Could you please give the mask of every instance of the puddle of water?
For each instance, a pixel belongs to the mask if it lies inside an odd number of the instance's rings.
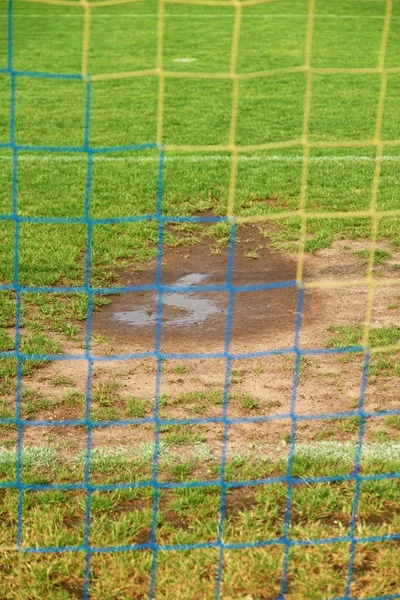
[[[213,301],[199,297],[199,292],[195,293],[185,292],[172,292],[163,294],[162,299],[163,305],[172,307],[180,312],[171,318],[166,319],[166,324],[175,326],[196,325],[203,322],[220,310]],[[144,307],[136,309],[114,313],[113,318],[128,325],[143,326],[155,325],[158,316],[154,312]],[[206,274],[196,273],[192,273],[179,278],[173,285],[175,286],[188,287],[199,284],[208,277]]]

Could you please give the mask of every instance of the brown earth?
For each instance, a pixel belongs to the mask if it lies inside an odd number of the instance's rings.
[[[175,309],[172,302],[165,307],[162,326],[161,351],[178,356],[164,361],[161,378],[159,416],[164,419],[188,419],[221,416],[221,404],[226,372],[225,358],[182,360],[179,353],[223,352],[227,301],[227,292],[197,293],[203,299],[213,301],[216,311],[207,320],[187,325],[174,325],[175,320],[190,315],[190,311]],[[305,257],[304,280],[317,286],[305,290],[302,324],[299,337],[300,346],[304,348],[324,348],[333,334],[327,330],[332,326],[363,325],[367,303],[368,286],[350,284],[365,277],[366,262],[354,253],[367,247],[369,243],[344,241]],[[259,291],[235,291],[230,350],[232,355],[291,347],[294,341],[297,295],[295,286]],[[233,358],[228,414],[229,418],[289,414],[292,395],[294,360],[293,353],[257,358]],[[299,415],[331,413],[355,410],[358,403],[364,358],[359,355],[327,355],[306,356],[302,360],[296,400],[296,411]],[[103,420],[133,418],[129,411],[129,401],[133,396],[141,402],[140,416],[151,417],[154,408],[156,361],[151,358],[95,362],[93,367],[92,410],[105,410],[101,395],[102,386],[113,385],[106,404],[117,411],[118,417],[102,416]],[[155,325],[133,326],[115,320],[114,314],[134,309],[155,310],[155,299],[153,291],[110,295],[111,304],[94,314],[92,354],[102,356],[154,350]],[[296,278],[297,256],[293,254],[275,251],[256,226],[246,226],[239,230],[236,242],[232,285],[237,286],[292,281]],[[87,364],[85,360],[52,362],[23,380],[23,389],[33,390],[54,403],[48,407],[40,405],[29,418],[48,420],[80,419],[84,417],[84,403],[66,401],[71,392],[85,393]],[[171,286],[188,274],[199,273],[208,276],[200,285],[226,285],[227,248],[208,236],[195,244],[166,248],[162,266],[162,284]],[[276,458],[287,456],[290,421],[287,417],[272,422],[237,424],[230,427],[228,454],[248,451]],[[61,456],[85,447],[86,427],[46,427],[24,428],[25,445],[56,445]],[[119,447],[131,448],[153,440],[153,428],[151,424],[94,428],[93,447],[108,449]],[[387,308],[400,300],[399,288],[379,284],[379,278],[394,276],[389,265],[379,265],[372,317],[372,327],[399,323],[399,311]],[[390,410],[399,406],[397,377],[382,375],[369,378],[365,396],[365,410]],[[357,440],[357,430],[339,429],[327,420],[298,423],[297,441],[305,443],[317,440]],[[145,285],[154,282],[155,262],[139,270],[135,264],[121,275],[121,285]],[[214,456],[219,456],[222,444],[222,425],[208,423],[197,427]],[[366,440],[373,441],[377,431],[384,429],[392,435],[382,418],[367,423]],[[83,348],[62,341],[66,353],[81,354]],[[193,450],[184,444],[175,448],[183,457]],[[61,374],[70,382],[62,385],[53,383]],[[162,431],[161,442],[169,434]],[[7,439],[14,435],[8,430]]]
[[[177,304],[163,304],[161,351],[168,353],[199,352],[222,352],[224,347],[228,299],[227,280],[228,246],[220,246],[216,255],[216,239],[205,238],[196,244],[171,248],[166,246],[162,261],[162,284],[166,286],[186,285],[179,280],[194,274],[204,275],[205,279],[196,285],[225,287],[224,291],[198,292],[189,296],[195,302],[205,300],[214,306],[216,312],[202,322],[193,316],[192,323],[183,325],[175,324],[182,316],[190,316],[190,312],[179,306],[179,298]],[[291,345],[296,315],[297,288],[284,287],[276,289],[261,291],[236,293],[232,318],[231,344],[254,343],[263,338],[270,348]],[[235,246],[232,286],[245,286],[295,281],[297,268],[296,255],[287,255],[273,250],[255,226],[248,226],[239,231]],[[155,317],[157,309],[156,303],[157,297],[155,292],[129,292],[113,297],[110,305],[93,316],[93,333],[103,335],[128,352],[154,350],[156,326],[155,322],[142,326],[118,321],[115,315],[141,309],[149,315]],[[122,277],[121,286],[146,285],[155,283],[155,261],[138,273],[136,265],[125,271]],[[315,292],[307,311],[319,311],[320,301]],[[249,258],[247,253],[257,251],[257,258]]]

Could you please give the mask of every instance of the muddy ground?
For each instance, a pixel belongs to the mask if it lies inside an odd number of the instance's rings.
[[[228,246],[219,246],[216,254],[215,240],[207,238],[193,245],[166,248],[162,261],[162,284],[166,286],[190,286],[193,279],[193,285],[201,286],[205,291],[189,294],[164,294],[161,351],[168,353],[215,352],[223,351],[229,298],[228,283],[235,287],[293,282],[296,278],[296,257],[272,251],[256,227],[245,227],[237,236],[231,282],[227,281],[228,269]],[[272,348],[290,345],[295,323],[297,292],[296,288],[283,287],[271,290],[236,293],[232,317],[231,350],[242,352],[242,343]],[[155,338],[156,294],[152,292],[135,292],[118,295],[109,306],[94,316],[93,331],[105,335],[130,351],[150,351],[154,349]],[[123,274],[122,286],[154,284],[156,266],[154,262],[138,274],[134,267]],[[145,325],[135,325],[141,318],[146,312],[148,316]],[[221,286],[224,291],[207,291],[208,286]],[[256,251],[258,258],[252,258],[245,255]],[[313,309],[317,308],[318,300],[314,294]]]
[[[230,353],[240,353],[289,347],[293,345],[298,301],[298,290],[294,285],[296,277],[298,254],[275,251],[255,224],[240,228],[236,238],[231,283],[235,289],[231,324]],[[164,295],[161,334],[161,351],[167,353],[218,352],[224,349],[229,289],[227,284],[228,248],[220,245],[216,254],[215,240],[206,238],[195,244],[165,249],[162,261],[162,285],[167,286],[201,286],[204,291],[181,295],[167,291]],[[306,291],[302,314],[301,345],[318,348],[324,344],[326,326],[336,320],[331,317],[340,314],[341,323],[360,324],[364,322],[368,289],[362,285],[340,288],[343,281],[360,281],[366,274],[366,261],[357,256],[354,252],[368,248],[368,242],[336,243],[333,248],[306,255],[304,263],[304,281],[318,283],[337,281],[339,286],[330,290],[317,287]],[[118,349],[118,353],[154,350],[156,328],[157,294],[151,291],[140,291],[113,296],[109,306],[94,315],[93,332],[109,338]],[[139,272],[134,264],[122,274],[121,286],[141,286],[154,284],[156,275],[156,261]],[[272,289],[252,290],[250,286],[261,285],[270,284]],[[221,286],[223,291],[207,291],[208,286]],[[202,320],[207,311],[207,305],[215,310]],[[325,332],[321,335],[316,335],[321,326]],[[192,307],[184,306],[188,299]]]
[[[163,419],[221,418],[223,395],[227,361],[223,358],[182,359],[181,353],[219,353],[224,351],[228,297],[227,290],[191,292],[190,286],[226,286],[228,248],[207,237],[197,243],[165,249],[162,264],[162,284],[166,286],[185,286],[186,292],[165,290],[160,351],[178,356],[165,360],[161,376],[159,416]],[[297,254],[275,251],[256,225],[239,228],[235,246],[232,286],[235,290],[229,351],[233,355],[268,350],[288,349],[293,346],[298,303],[298,291],[294,284],[297,267]],[[254,451],[281,457],[287,453],[290,425],[289,414],[293,391],[294,354],[285,353],[274,356],[250,358],[233,358],[228,418],[282,415],[277,421],[231,425],[228,452]],[[368,289],[365,284],[344,286],[343,282],[360,281],[366,274],[366,260],[355,253],[368,248],[368,242],[337,241],[331,248],[305,255],[304,280],[316,286],[305,290],[299,344],[308,349],[326,348],[331,326],[364,325]],[[153,358],[95,362],[93,368],[92,403],[93,419],[107,420],[151,417],[154,409],[156,362]],[[297,415],[336,413],[357,410],[364,359],[360,354],[332,355],[306,356],[302,361],[296,400]],[[153,290],[110,295],[110,304],[94,314],[92,354],[103,356],[153,351],[155,347],[156,317],[156,295]],[[84,418],[84,403],[66,401],[74,392],[85,394],[87,367],[86,361],[55,361],[23,380],[23,388],[51,401],[44,409],[40,403],[29,419],[59,421]],[[57,444],[67,452],[85,448],[86,428],[77,426],[51,427],[25,427],[24,445]],[[152,424],[116,426],[111,425],[93,430],[93,448],[135,447],[153,439]],[[392,376],[371,377],[366,388],[365,407],[367,411],[387,410],[399,407],[398,381]],[[400,300],[399,287],[378,285],[374,300],[372,327],[399,324],[399,310],[388,309]],[[299,422],[297,441],[306,443],[321,439],[356,440],[357,428],[334,429],[328,420]],[[133,265],[121,274],[121,286],[154,284],[156,266],[154,261],[143,268]],[[222,423],[199,424],[200,440],[207,443],[213,454],[218,455],[222,445]],[[391,248],[392,260],[376,267],[375,278],[383,283],[393,276],[393,264],[400,263],[400,252]],[[375,418],[366,429],[366,440],[371,439],[383,424]],[[271,289],[246,292],[245,287],[260,284],[277,284]],[[66,353],[80,354],[83,347],[64,343]],[[140,403],[140,410],[132,413],[129,403],[133,397]],[[327,283],[338,282],[338,287],[326,287]]]

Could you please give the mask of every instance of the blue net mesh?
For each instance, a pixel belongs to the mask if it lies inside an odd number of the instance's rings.
[[[160,142],[104,147],[91,147],[90,140],[92,82],[88,76],[17,71],[13,69],[13,1],[8,2],[8,66],[0,71],[10,76],[10,139],[0,147],[12,151],[12,213],[0,215],[1,220],[14,223],[13,282],[0,285],[0,290],[14,292],[16,316],[14,349],[0,353],[0,358],[15,359],[17,364],[16,408],[15,417],[0,418],[1,425],[15,425],[18,431],[15,481],[0,482],[1,489],[15,489],[18,493],[16,532],[16,548],[20,554],[85,553],[83,599],[91,596],[91,562],[94,555],[138,551],[151,551],[149,598],[156,597],[159,556],[160,552],[177,553],[186,551],[212,549],[216,551],[215,590],[212,597],[223,598],[224,560],[226,551],[277,547],[283,550],[280,591],[276,597],[283,600],[289,593],[290,554],[293,548],[337,544],[349,544],[346,580],[342,600],[353,598],[352,587],[357,547],[361,544],[400,540],[400,532],[369,536],[356,535],[357,515],[362,482],[390,480],[400,477],[399,472],[364,474],[361,467],[364,436],[368,419],[400,415],[400,409],[368,412],[364,405],[371,354],[370,347],[358,344],[337,348],[301,348],[300,341],[304,296],[304,283],[295,280],[237,286],[233,281],[235,242],[238,225],[233,216],[166,216],[163,208],[165,147]],[[19,81],[25,78],[62,79],[84,81],[86,93],[83,146],[42,146],[18,144],[16,140],[16,93]],[[20,214],[18,207],[18,182],[19,156],[24,150],[33,153],[83,153],[88,157],[83,217],[33,217]],[[93,162],[96,156],[121,152],[134,153],[152,149],[158,153],[158,176],[156,212],[145,215],[103,218],[91,218],[91,201]],[[24,223],[65,225],[80,224],[86,228],[86,249],[84,285],[72,286],[29,286],[20,284],[20,231]],[[157,252],[154,284],[98,288],[92,286],[92,264],[93,230],[96,225],[155,222],[157,226]],[[225,285],[220,286],[198,285],[189,287],[164,285],[162,279],[165,227],[172,223],[225,224],[229,227],[229,243]],[[60,293],[81,293],[87,296],[85,347],[82,354],[39,354],[24,352],[21,348],[23,293],[55,294]],[[162,352],[161,341],[165,293],[206,293],[214,290],[227,293],[227,304],[224,346],[222,351],[189,353]],[[150,291],[156,293],[156,318],[154,350],[125,354],[97,355],[92,352],[92,318],[96,298],[111,294]],[[87,374],[84,419],[25,420],[22,415],[22,385],[24,364],[37,361],[77,361],[84,361],[87,365]],[[234,303],[236,294],[291,288],[297,292],[296,318],[292,345],[272,350],[236,353],[231,350]],[[146,359],[156,359],[155,398],[152,416],[108,421],[96,421],[91,418],[91,409],[94,366],[99,363]],[[216,417],[169,419],[160,417],[162,363],[167,359],[180,361],[223,359],[226,363],[221,414]],[[228,409],[230,396],[233,361],[276,356],[293,356],[294,362],[290,409],[280,414],[230,418]],[[364,362],[357,406],[352,410],[311,414],[299,414],[296,409],[301,362],[305,356],[361,355]],[[87,434],[83,483],[26,483],[23,478],[24,434],[27,428],[85,426]],[[90,477],[93,450],[92,431],[111,426],[150,425],[154,428],[154,449],[151,459],[151,478],[144,480],[132,480],[121,483],[95,484]],[[294,469],[298,423],[351,417],[358,419],[358,435],[353,469],[349,474],[326,476],[297,476]],[[163,426],[218,424],[222,427],[221,458],[218,473],[213,479],[178,481],[166,481],[159,477],[160,440]],[[82,544],[45,547],[27,545],[23,540],[25,495],[27,491],[53,491],[82,490],[85,496],[84,534]],[[230,428],[234,425],[279,421],[290,420],[286,473],[253,479],[231,480],[226,477]],[[128,545],[100,546],[91,544],[92,503],[93,493],[140,488],[153,490],[149,541]],[[157,534],[160,493],[164,490],[177,490],[191,488],[217,488],[220,492],[217,535],[212,539],[199,543],[166,544],[159,541]],[[349,528],[341,535],[325,538],[295,539],[290,534],[294,490],[296,485],[330,484],[353,481],[354,491]],[[227,495],[231,489],[286,484],[286,495],[281,535],[234,543],[224,542],[224,527],[226,519]],[[381,599],[400,598],[400,592],[375,596]],[[265,581],[266,595],[253,597],[272,598],[268,591],[269,582]],[[252,582],[248,581],[248,598],[252,597]]]

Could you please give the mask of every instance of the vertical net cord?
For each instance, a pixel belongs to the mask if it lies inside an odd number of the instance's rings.
[[[93,307],[93,293],[91,287],[91,263],[92,247],[93,227],[91,222],[90,211],[91,184],[92,180],[93,158],[89,147],[87,150],[87,175],[85,195],[85,216],[87,231],[85,270],[85,292],[87,295],[87,314],[85,344],[85,355],[88,371],[87,375],[86,388],[85,419],[87,427],[87,440],[85,462],[84,482],[86,493],[86,503],[84,537],[84,546],[86,553],[85,575],[84,588],[84,600],[89,597],[90,572],[90,563],[91,559],[90,546],[91,497],[90,476],[92,432],[91,409],[93,365],[91,354],[91,338]],[[90,80],[86,84],[85,140],[85,146],[89,141],[90,111],[91,85]]]
[[[283,562],[280,598],[284,599],[287,591],[290,553],[291,542],[290,537],[290,524],[293,495],[294,479],[292,474],[295,455],[296,433],[297,427],[296,404],[300,372],[302,355],[299,344],[299,339],[301,327],[304,296],[304,290],[300,287],[298,291],[294,343],[295,362],[293,371],[293,375],[291,399],[290,411],[291,427],[288,458],[288,462],[286,474],[287,490],[285,510],[284,514],[283,533],[282,539],[284,544]]]
[[[387,87],[387,75],[385,68],[386,51],[392,12],[393,0],[386,0],[385,18],[379,54],[379,62],[378,67],[381,73],[381,79],[379,101],[377,113],[375,135],[377,156],[371,192],[370,210],[372,214],[371,241],[370,252],[367,271],[368,289],[367,304],[362,343],[365,349],[365,359],[358,407],[359,421],[358,441],[355,456],[354,471],[355,489],[354,493],[350,527],[351,544],[345,596],[346,600],[350,599],[356,552],[356,536],[357,516],[361,485],[360,473],[363,445],[366,423],[366,415],[364,409],[365,393],[368,380],[368,374],[370,361],[369,338],[370,330],[375,294],[374,268],[377,237],[378,233],[379,219],[376,213],[378,194],[382,163],[383,146],[382,139],[382,129]]]
[[[156,370],[155,393],[153,412],[154,424],[154,449],[152,467],[153,500],[150,544],[152,551],[152,558],[150,574],[149,600],[153,600],[156,590],[156,583],[158,548],[156,532],[157,528],[159,498],[158,469],[160,446],[160,433],[159,404],[161,387],[162,369],[161,339],[162,333],[163,303],[162,278],[162,265],[164,234],[164,228],[162,208],[164,167],[163,132],[165,86],[165,79],[163,69],[164,19],[165,4],[163,0],[158,1],[158,28],[157,51],[157,72],[159,80],[157,114],[157,143],[159,156],[156,213],[158,228],[156,267],[155,279],[156,301],[156,320],[155,343]]]
[[[15,319],[15,349],[17,365],[15,401],[15,421],[17,428],[17,441],[15,482],[18,495],[17,508],[16,546],[18,556],[18,567],[17,578],[20,586],[22,574],[22,556],[23,536],[22,538],[24,494],[22,482],[22,458],[24,429],[21,413],[23,365],[21,346],[21,327],[22,299],[19,278],[20,234],[20,223],[18,213],[18,152],[16,142],[16,76],[13,69],[13,0],[8,0],[7,9],[7,69],[10,76],[10,118],[9,127],[10,145],[12,152],[12,186],[11,190],[12,210],[12,218],[14,225],[13,283],[11,288],[15,293],[16,306]]]
[[[160,150],[157,201],[158,225],[158,240],[156,266],[156,321],[155,344],[156,366],[155,396],[153,413],[154,421],[154,449],[152,467],[153,503],[151,530],[151,538],[150,543],[153,554],[151,568],[151,575],[149,597],[152,600],[155,594],[157,561],[158,546],[156,536],[159,496],[158,468],[160,447],[160,430],[159,407],[163,360],[161,350],[162,320],[163,316],[162,269],[163,244],[164,236],[164,226],[161,213],[162,207],[163,181],[164,158],[162,150]]]
[[[15,292],[16,302],[15,327],[15,345],[17,368],[15,415],[17,429],[16,485],[18,492],[16,543],[17,548],[21,551],[22,535],[23,491],[21,483],[21,471],[23,439],[23,424],[21,420],[22,367],[21,350],[21,292],[19,284],[19,259],[20,237],[20,223],[18,217],[18,202],[17,195],[18,173],[18,152],[16,147],[15,132],[16,77],[13,71],[12,43],[13,33],[13,0],[8,0],[7,26],[8,30],[7,61],[7,68],[10,75],[10,118],[9,127],[10,145],[12,149],[12,216],[14,224],[13,280],[12,288]]]
[[[225,482],[225,473],[229,434],[228,410],[231,374],[230,344],[233,316],[234,298],[234,291],[232,283],[234,264],[234,254],[236,230],[234,215],[234,208],[238,162],[238,153],[236,145],[236,132],[238,113],[239,81],[236,74],[242,12],[240,1],[234,1],[235,16],[231,51],[230,72],[232,83],[232,99],[229,143],[232,153],[232,160],[228,201],[227,214],[230,224],[230,229],[226,278],[226,288],[228,292],[228,304],[226,318],[224,349],[226,364],[224,384],[222,414],[223,432],[220,467],[220,503],[217,542],[219,549],[219,553],[215,592],[215,599],[219,600],[221,592],[224,557],[223,530],[225,517],[227,488]]]
[[[298,293],[294,343],[295,361],[293,375],[290,412],[291,426],[287,469],[286,473],[287,483],[287,493],[284,517],[283,533],[284,547],[282,576],[280,597],[284,599],[287,594],[290,553],[290,526],[293,495],[293,466],[295,455],[297,426],[296,407],[297,395],[301,363],[301,350],[299,344],[304,296],[303,278],[305,247],[307,227],[307,219],[305,210],[307,194],[310,149],[309,140],[309,126],[311,109],[312,89],[312,48],[314,28],[314,20],[316,0],[309,0],[305,54],[306,88],[304,100],[304,109],[302,135],[303,155],[300,196],[299,201],[299,212],[301,220],[301,224],[297,263],[297,272],[296,277]]]
[[[304,101],[304,110],[302,134],[303,156],[300,193],[299,202],[299,214],[301,221],[298,255],[297,260],[297,270],[296,279],[299,286],[303,285],[303,276],[304,266],[305,248],[307,229],[307,221],[306,206],[308,183],[309,162],[310,154],[309,131],[312,95],[312,46],[313,40],[316,0],[309,0],[307,31],[305,54],[306,86]]]
[[[93,365],[91,354],[91,342],[93,307],[93,294],[91,286],[91,270],[93,227],[91,216],[91,193],[93,162],[93,158],[90,146],[90,122],[91,100],[91,81],[87,74],[88,70],[88,58],[90,34],[90,8],[85,0],[80,0],[84,10],[84,26],[82,50],[82,76],[85,82],[86,90],[86,97],[84,123],[84,150],[87,154],[87,166],[84,209],[84,219],[87,234],[85,264],[84,287],[87,300],[87,311],[85,345],[85,358],[87,362],[87,374],[85,396],[85,419],[87,431],[84,477],[84,485],[86,496],[86,501],[84,527],[84,538],[83,543],[85,554],[85,562],[83,596],[83,600],[88,600],[90,593],[91,563],[90,538],[91,508],[92,491],[90,484],[92,433],[91,408]]]
[[[79,5],[83,7],[84,13],[84,26],[83,30],[82,53],[81,68],[81,72],[83,79],[88,79],[88,64],[89,60],[90,38],[90,30],[91,10],[90,3],[87,2],[87,0],[80,0]],[[86,139],[87,143],[89,143],[89,139]]]
[[[228,302],[225,333],[224,353],[226,360],[225,379],[224,384],[222,414],[223,433],[220,468],[220,479],[219,483],[221,492],[218,529],[217,544],[219,548],[218,568],[216,578],[215,599],[219,600],[221,593],[222,579],[224,556],[223,530],[226,508],[226,500],[227,488],[225,480],[225,471],[226,465],[229,434],[229,425],[228,414],[229,398],[231,375],[231,358],[229,352],[233,317],[234,297],[234,291],[232,285],[232,280],[234,264],[234,254],[236,227],[233,223],[230,228],[230,233],[228,253],[228,260],[226,280],[226,284],[228,292]]]

